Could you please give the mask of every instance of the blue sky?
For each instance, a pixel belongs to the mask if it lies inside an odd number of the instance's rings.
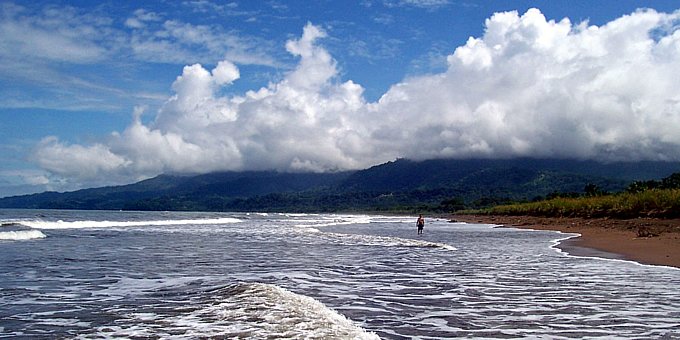
[[[680,6],[677,1],[512,1],[400,0],[367,1],[197,1],[141,1],[2,1],[0,9],[0,197],[48,190],[63,191],[96,186],[130,183],[164,173],[195,173],[230,170],[328,171],[363,168],[397,158],[542,157],[609,160],[680,160],[680,76]]]

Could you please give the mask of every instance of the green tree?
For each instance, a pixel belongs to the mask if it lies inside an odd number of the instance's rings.
[[[592,183],[588,183],[584,188],[585,196],[590,197],[600,196],[604,194],[604,193],[597,185]]]

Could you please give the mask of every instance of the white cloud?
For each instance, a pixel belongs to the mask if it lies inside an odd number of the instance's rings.
[[[345,113],[358,112],[364,105],[361,87],[351,82],[335,83],[336,71],[335,62],[326,51],[314,42],[325,35],[324,31],[312,25],[306,25],[301,39],[288,41],[287,48],[292,54],[300,56],[298,67],[286,75],[282,81],[256,91],[251,91],[242,96],[222,97],[217,95],[219,89],[237,79],[239,75],[238,69],[228,61],[221,62],[210,72],[198,64],[187,66],[172,85],[175,95],[168,100],[149,127],[139,121],[141,112],[136,109],[134,122],[123,133],[114,133],[106,144],[97,144],[92,146],[68,145],[49,137],[38,146],[34,157],[43,168],[63,176],[75,176],[80,167],[84,178],[98,177],[117,178],[109,173],[153,176],[162,172],[207,172],[219,170],[268,169],[321,171],[338,168],[353,168],[366,164],[366,160],[360,162],[344,152],[339,142],[350,129],[346,122]]]
[[[447,5],[450,3],[449,0],[384,0],[383,2],[385,6],[390,7],[394,7],[409,6],[421,8],[432,9],[436,9]]]
[[[157,22],[162,20],[160,16],[156,13],[147,11],[143,9],[139,9],[134,11],[133,16],[129,18],[125,21],[125,26],[134,29],[139,29],[143,28],[147,26],[146,22]]]
[[[395,18],[391,15],[386,13],[381,13],[372,18],[374,22],[384,25],[391,25],[395,22]]]
[[[202,0],[195,1],[183,1],[181,4],[191,9],[193,12],[205,14],[215,14],[233,16],[245,16],[253,13],[250,12],[238,10],[239,5],[235,2],[227,3],[223,5],[214,3],[210,1]]]
[[[322,171],[365,167],[400,157],[419,159],[451,157],[551,157],[608,160],[680,160],[680,76],[680,29],[672,24],[680,19],[680,12],[665,14],[650,10],[636,12],[599,27],[572,23],[568,20],[548,21],[540,11],[533,9],[520,16],[517,12],[497,13],[487,20],[484,36],[471,39],[448,56],[446,72],[407,79],[393,86],[376,103],[365,103],[362,86],[350,81],[340,81],[335,60],[318,42],[327,34],[319,27],[307,24],[300,39],[288,41],[286,50],[299,58],[299,64],[278,82],[242,95],[224,96],[222,89],[240,77],[237,67],[226,61],[209,71],[199,64],[186,66],[171,88],[176,92],[159,111],[154,122],[144,125],[137,117],[123,133],[114,133],[107,142],[90,146],[68,145],[48,138],[37,149],[36,158],[45,169],[64,176],[84,176],[120,174],[150,176],[167,171],[206,172],[221,170],[265,169]]]
[[[20,170],[10,170],[0,171],[0,176],[3,180],[12,179],[20,179],[12,181],[13,182],[25,184],[32,186],[48,185],[50,181],[46,173],[38,170],[32,169],[22,169]]]
[[[403,156],[415,158],[440,157],[510,157],[517,156],[589,158],[603,160],[680,159],[679,139],[671,130],[680,128],[679,94],[674,89],[679,86],[680,53],[665,46],[680,44],[678,32],[666,35],[657,43],[650,36],[650,31],[680,17],[680,13],[668,15],[651,11],[639,11],[599,27],[582,25],[574,26],[566,19],[559,22],[549,21],[535,8],[521,16],[515,12],[497,13],[486,21],[484,37],[472,38],[448,57],[449,67],[445,73],[408,80],[394,86],[381,100],[377,110],[404,117],[404,128],[384,123],[378,139],[408,140],[412,144],[394,145]]]
[[[42,170],[32,169],[18,169],[14,170],[6,170],[0,171],[0,197],[7,197],[17,195],[22,195],[47,191],[47,190],[52,191],[56,189],[50,184],[53,184],[48,173]]]
[[[271,55],[269,43],[254,37],[242,36],[226,31],[223,27],[216,25],[196,25],[176,20],[162,20],[158,17],[153,17],[154,20],[141,20],[137,14],[129,19],[126,25],[133,29],[130,37],[130,47],[136,59],[144,61],[160,63],[177,63],[214,62],[223,58],[235,63],[247,65],[279,66]]]
[[[102,144],[95,144],[91,146],[72,145],[68,145],[59,141],[56,137],[45,137],[36,148],[33,157],[40,166],[55,174],[65,177],[77,177],[84,180],[92,180],[105,173],[115,173],[130,163],[122,156],[116,155],[109,150],[109,147]]]
[[[116,22],[95,8],[89,11],[68,6],[26,4],[22,6],[3,1],[0,6],[0,78],[4,86],[0,88],[0,108],[44,108],[70,111],[115,111],[130,105],[126,101],[138,102],[145,98],[147,103],[151,97],[158,97],[146,83],[147,94],[139,94],[133,89],[126,88],[125,83],[131,76],[113,77],[108,76],[122,70],[135,72],[129,57],[125,33],[115,27]]]
[[[213,65],[222,59],[243,65],[282,66],[274,55],[271,42],[228,29],[220,25],[195,25],[178,20],[167,20],[166,13],[159,13],[139,8],[121,23],[110,13],[104,12],[105,5],[88,9],[47,4],[15,4],[11,2],[0,2],[0,76],[5,86],[0,89],[0,107],[40,107],[64,110],[99,110],[116,111],[125,106],[129,107],[143,98],[149,103],[161,104],[155,91],[162,85],[153,78],[137,82],[140,73],[155,68],[155,64],[164,63],[189,64],[200,62]],[[152,92],[138,94],[140,87]],[[228,10],[235,5],[221,6]]]
[[[217,85],[227,85],[238,79],[240,75],[238,68],[232,63],[228,61],[221,61],[212,72],[212,75]]]
[[[20,60],[24,58],[35,58],[46,61],[77,63],[90,63],[101,60],[106,57],[108,47],[99,40],[103,35],[112,33],[107,28],[109,23],[96,16],[78,13],[75,9],[68,7],[59,8],[45,7],[37,16],[20,6],[9,3],[2,3],[0,7],[0,56],[9,60]]]

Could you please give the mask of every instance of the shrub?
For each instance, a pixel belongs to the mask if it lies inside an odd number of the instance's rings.
[[[501,205],[478,211],[468,211],[463,213],[476,213],[506,215],[525,215],[551,217],[608,217],[619,218],[648,217],[671,218],[680,217],[680,189],[652,189],[639,192],[629,192],[613,195],[595,196],[576,198],[555,198],[542,201],[517,204]]]

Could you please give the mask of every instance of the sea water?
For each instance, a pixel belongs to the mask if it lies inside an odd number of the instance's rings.
[[[680,270],[613,260],[572,257],[554,248],[558,240],[573,236],[555,232],[512,229],[428,219],[423,236],[416,234],[415,217],[344,215],[145,212],[0,210],[0,338],[52,339],[57,338],[156,338],[173,339],[218,338],[257,339],[342,339],[545,338],[680,338]]]

